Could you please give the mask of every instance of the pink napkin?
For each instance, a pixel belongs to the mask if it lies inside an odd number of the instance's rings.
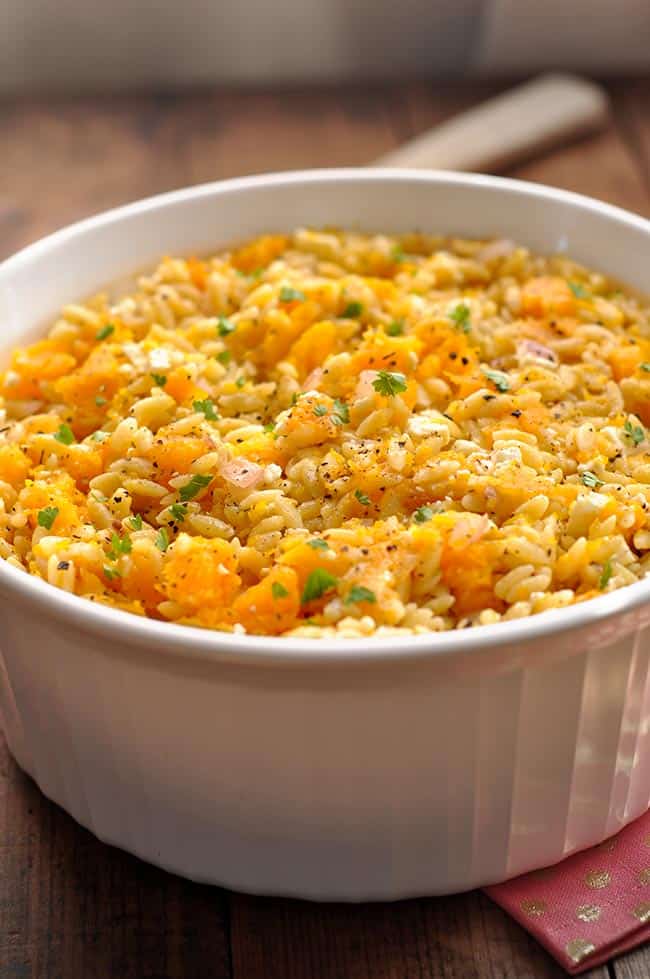
[[[616,835],[597,846],[574,855],[555,866],[526,874],[501,884],[486,888],[486,893],[536,938],[569,973],[577,974],[650,939],[650,811]]]

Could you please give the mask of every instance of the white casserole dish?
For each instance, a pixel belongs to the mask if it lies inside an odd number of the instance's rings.
[[[142,619],[71,596],[0,561],[0,704],[10,750],[45,793],[101,838],[182,875],[247,891],[326,899],[388,899],[469,889],[545,865],[609,836],[647,809],[650,798],[650,583],[645,581],[582,604],[502,624],[429,637],[332,642],[225,635]],[[164,253],[202,252],[257,233],[306,225],[358,226],[366,230],[453,232],[470,236],[507,235],[543,252],[561,250],[638,288],[647,287],[650,222],[598,202],[549,188],[488,177],[432,172],[339,170],[254,177],[194,188],[121,208],[66,229],[24,250],[0,266],[0,344],[4,351],[37,335],[61,305],[155,262]]]

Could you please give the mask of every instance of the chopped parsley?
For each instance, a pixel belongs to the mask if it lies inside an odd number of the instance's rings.
[[[271,587],[272,597],[277,600],[283,598],[287,597],[289,594],[288,590],[278,581],[272,583]]]
[[[200,491],[208,486],[212,480],[212,475],[193,474],[187,483],[180,488],[180,497],[181,501],[186,502],[194,498]]]
[[[167,376],[163,374],[153,373],[152,371],[151,376],[154,382],[157,386],[161,388],[165,386],[167,382]]]
[[[70,445],[76,442],[76,439],[72,430],[66,423],[62,423],[57,431],[54,435],[55,440],[64,445]]]
[[[404,261],[405,257],[405,254],[401,244],[397,243],[391,250],[391,257],[392,261],[398,264]]]
[[[219,336],[224,337],[232,333],[236,330],[236,325],[232,323],[229,319],[223,316],[219,316],[217,326],[217,331]]]
[[[495,386],[501,393],[507,392],[510,388],[510,381],[507,375],[503,371],[495,370],[485,367],[481,367],[484,374]]]
[[[635,447],[644,441],[646,436],[643,428],[637,425],[633,425],[629,418],[627,419],[624,425],[625,434],[632,440]]]
[[[471,328],[470,318],[471,312],[470,307],[465,303],[459,303],[449,314],[449,316],[458,328],[462,330],[466,334],[470,332]]]
[[[417,509],[413,514],[413,518],[416,523],[422,523],[426,522],[431,519],[434,515],[433,509],[429,506],[425,505]]]
[[[111,548],[108,552],[108,556],[113,560],[117,560],[121,555],[130,553],[132,549],[132,545],[130,537],[127,535],[121,539],[118,534],[114,533],[111,536]]]
[[[174,503],[169,508],[172,515],[175,521],[179,523],[183,522],[188,511],[188,507],[184,504],[180,503]]]
[[[215,405],[211,398],[208,398],[203,400],[195,400],[193,403],[193,409],[197,412],[203,413],[206,419],[211,421],[218,420],[219,416],[215,409]]]
[[[329,546],[325,540],[318,538],[307,541],[308,546],[315,550],[328,550]]]
[[[107,566],[103,566],[103,571],[106,577],[109,581],[117,578],[121,578],[120,572],[115,568],[111,568]]]
[[[306,296],[302,291],[288,286],[283,286],[280,292],[280,302],[287,303],[295,301],[306,301]]]
[[[353,301],[348,303],[343,312],[342,315],[345,318],[354,318],[358,317],[362,314],[363,310],[363,304],[357,301]]]
[[[243,374],[236,379],[235,384],[238,389],[239,389],[243,388],[246,382],[246,378]]]
[[[306,581],[300,602],[304,604],[321,597],[328,591],[335,587],[337,583],[337,578],[325,569],[318,567],[313,570],[309,575]]]
[[[650,363],[646,362],[644,362],[640,364],[640,369],[644,371],[645,372],[650,372]]]
[[[264,425],[263,428],[266,433],[273,433],[275,430],[275,423],[273,422],[269,422]]]
[[[373,591],[363,586],[353,586],[350,590],[344,601],[344,605],[348,605],[354,603],[363,602],[376,603],[376,596]]]
[[[373,388],[380,394],[387,397],[391,397],[407,390],[407,384],[405,375],[398,372],[391,372],[384,370],[380,370],[377,377],[372,383]]]
[[[133,530],[142,530],[143,522],[141,514],[136,514],[131,517],[129,521],[130,525]]]
[[[371,504],[370,498],[359,489],[356,489],[354,494],[356,498],[362,505],[367,506]]]
[[[613,571],[611,560],[608,558],[604,564],[602,572],[599,579],[599,586],[600,590],[604,590],[612,577]]]
[[[404,331],[404,324],[403,320],[395,320],[386,326],[385,331],[387,335],[394,337],[403,335]]]
[[[596,488],[600,486],[604,485],[603,481],[590,471],[584,471],[581,475],[581,480],[584,485],[589,488]]]
[[[314,416],[321,417],[327,414],[328,410],[326,405],[318,404],[314,406],[313,410]]]
[[[350,418],[349,408],[345,402],[337,398],[334,400],[332,418],[335,424],[342,425],[349,422]]]
[[[161,552],[165,552],[169,546],[169,537],[168,532],[166,527],[162,527],[158,532],[155,542],[155,545]]]
[[[569,288],[573,294],[577,298],[589,298],[590,294],[581,283],[577,282],[569,281],[568,284]]]
[[[107,399],[103,396],[98,394],[95,398],[95,405],[99,407],[101,407],[107,404]]]
[[[114,333],[115,328],[113,324],[108,323],[99,329],[96,334],[96,339],[99,341],[105,340]]]
[[[222,365],[226,366],[230,362],[232,355],[229,350],[224,350],[216,355],[217,362],[218,360]]]
[[[59,508],[55,506],[49,506],[39,510],[37,518],[38,525],[47,529],[51,529],[59,513]]]

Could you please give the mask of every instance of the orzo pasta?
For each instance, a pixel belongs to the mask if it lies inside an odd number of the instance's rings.
[[[135,613],[214,629],[320,637],[437,631],[510,619],[581,601],[643,578],[650,566],[650,319],[647,305],[612,282],[561,257],[541,258],[509,242],[297,230],[294,234],[266,236],[206,259],[167,258],[126,297],[101,296],[65,308],[45,339],[15,352],[0,382],[0,557],[62,589]]]

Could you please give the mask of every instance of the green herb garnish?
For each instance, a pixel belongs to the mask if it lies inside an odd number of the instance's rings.
[[[218,360],[222,365],[226,366],[230,362],[232,355],[229,350],[224,350],[216,355],[217,362]]]
[[[398,243],[392,248],[391,253],[391,257],[392,261],[398,264],[404,261],[405,257],[405,254],[401,245]]]
[[[319,598],[328,591],[335,587],[338,579],[324,568],[315,568],[309,575],[305,584],[301,600],[303,604]]]
[[[316,404],[313,409],[313,414],[318,417],[321,417],[327,414],[327,406],[320,404]]]
[[[398,372],[391,372],[384,370],[380,370],[377,377],[372,383],[373,388],[383,396],[390,397],[407,390],[407,384],[405,375]]]
[[[62,423],[57,431],[54,435],[55,440],[65,445],[70,445],[76,442],[76,439],[72,430],[66,423]]]
[[[308,546],[315,550],[328,550],[329,546],[325,540],[318,538],[307,541]]]
[[[107,404],[107,399],[101,395],[97,395],[94,400],[95,400],[95,405],[99,407],[101,407]]]
[[[485,376],[496,386],[497,390],[503,393],[507,392],[510,388],[510,381],[507,375],[501,371],[491,369],[486,367],[482,367],[482,370]]]
[[[422,523],[426,522],[431,519],[434,515],[433,509],[429,506],[425,505],[417,509],[413,514],[413,518],[416,523]]]
[[[238,389],[239,389],[243,388],[246,382],[246,378],[243,374],[236,379],[235,384]]]
[[[286,303],[294,301],[306,301],[306,296],[302,291],[289,286],[285,286],[281,289],[279,298],[281,302]]]
[[[151,376],[156,386],[162,388],[166,385],[167,381],[167,376],[163,374],[153,373],[152,371]]]
[[[357,301],[353,301],[348,303],[343,312],[342,315],[345,318],[354,318],[358,317],[362,314],[363,310],[363,304]]]
[[[279,582],[273,582],[271,586],[272,597],[277,600],[283,598],[287,597],[289,593],[287,589]]]
[[[633,425],[629,418],[627,419],[624,425],[625,434],[629,436],[632,440],[635,447],[645,440],[645,431],[641,426]]]
[[[471,313],[471,308],[465,303],[459,303],[449,314],[449,316],[458,328],[467,334],[471,331],[470,317]]]
[[[166,527],[162,527],[158,532],[155,542],[155,546],[162,552],[166,551],[170,543],[169,538],[168,532]]]
[[[111,568],[107,566],[103,566],[103,572],[108,580],[112,580],[116,578],[121,578],[121,573],[115,568]]]
[[[334,400],[332,418],[335,424],[340,425],[346,424],[349,422],[350,418],[349,408],[345,402],[337,398]]]
[[[640,369],[644,371],[645,372],[650,372],[650,363],[646,362],[644,362],[640,364]]]
[[[362,505],[367,506],[371,504],[370,498],[359,489],[356,489],[354,494],[356,498]]]
[[[37,518],[38,525],[47,529],[51,529],[59,513],[59,508],[54,506],[49,506],[39,510]]]
[[[236,325],[231,322],[230,320],[223,316],[219,316],[217,327],[218,336],[224,337],[232,333],[236,330]]]
[[[599,579],[599,586],[600,590],[604,590],[612,577],[613,571],[611,560],[608,558],[604,564],[602,572]]]
[[[114,325],[109,323],[105,325],[98,330],[96,334],[96,339],[99,341],[106,339],[113,334],[115,329]]]
[[[172,515],[175,521],[179,523],[183,522],[188,511],[188,507],[181,503],[174,503],[169,508]]]
[[[111,548],[108,552],[108,556],[113,560],[117,560],[120,555],[130,553],[132,549],[132,544],[129,536],[127,535],[121,539],[118,534],[114,533],[111,536]]]
[[[385,332],[390,336],[394,337],[403,335],[404,331],[404,322],[401,320],[396,320],[388,324],[385,328]]]
[[[373,591],[363,586],[353,586],[350,590],[344,601],[344,605],[348,605],[354,603],[363,602],[376,603],[376,596]]]
[[[214,402],[209,398],[202,400],[197,400],[193,402],[193,409],[197,412],[202,412],[207,420],[218,420],[219,416],[216,412]]]
[[[141,514],[137,514],[132,516],[129,520],[130,525],[133,530],[142,530],[143,522]]]
[[[586,487],[591,488],[596,488],[600,486],[604,485],[603,481],[600,479],[593,473],[589,471],[584,471],[580,477],[582,482]]]
[[[581,283],[569,281],[568,285],[571,291],[576,298],[589,298],[590,294]]]
[[[180,488],[180,495],[181,501],[185,502],[195,497],[199,491],[207,487],[213,479],[211,475],[194,474],[185,485]]]

